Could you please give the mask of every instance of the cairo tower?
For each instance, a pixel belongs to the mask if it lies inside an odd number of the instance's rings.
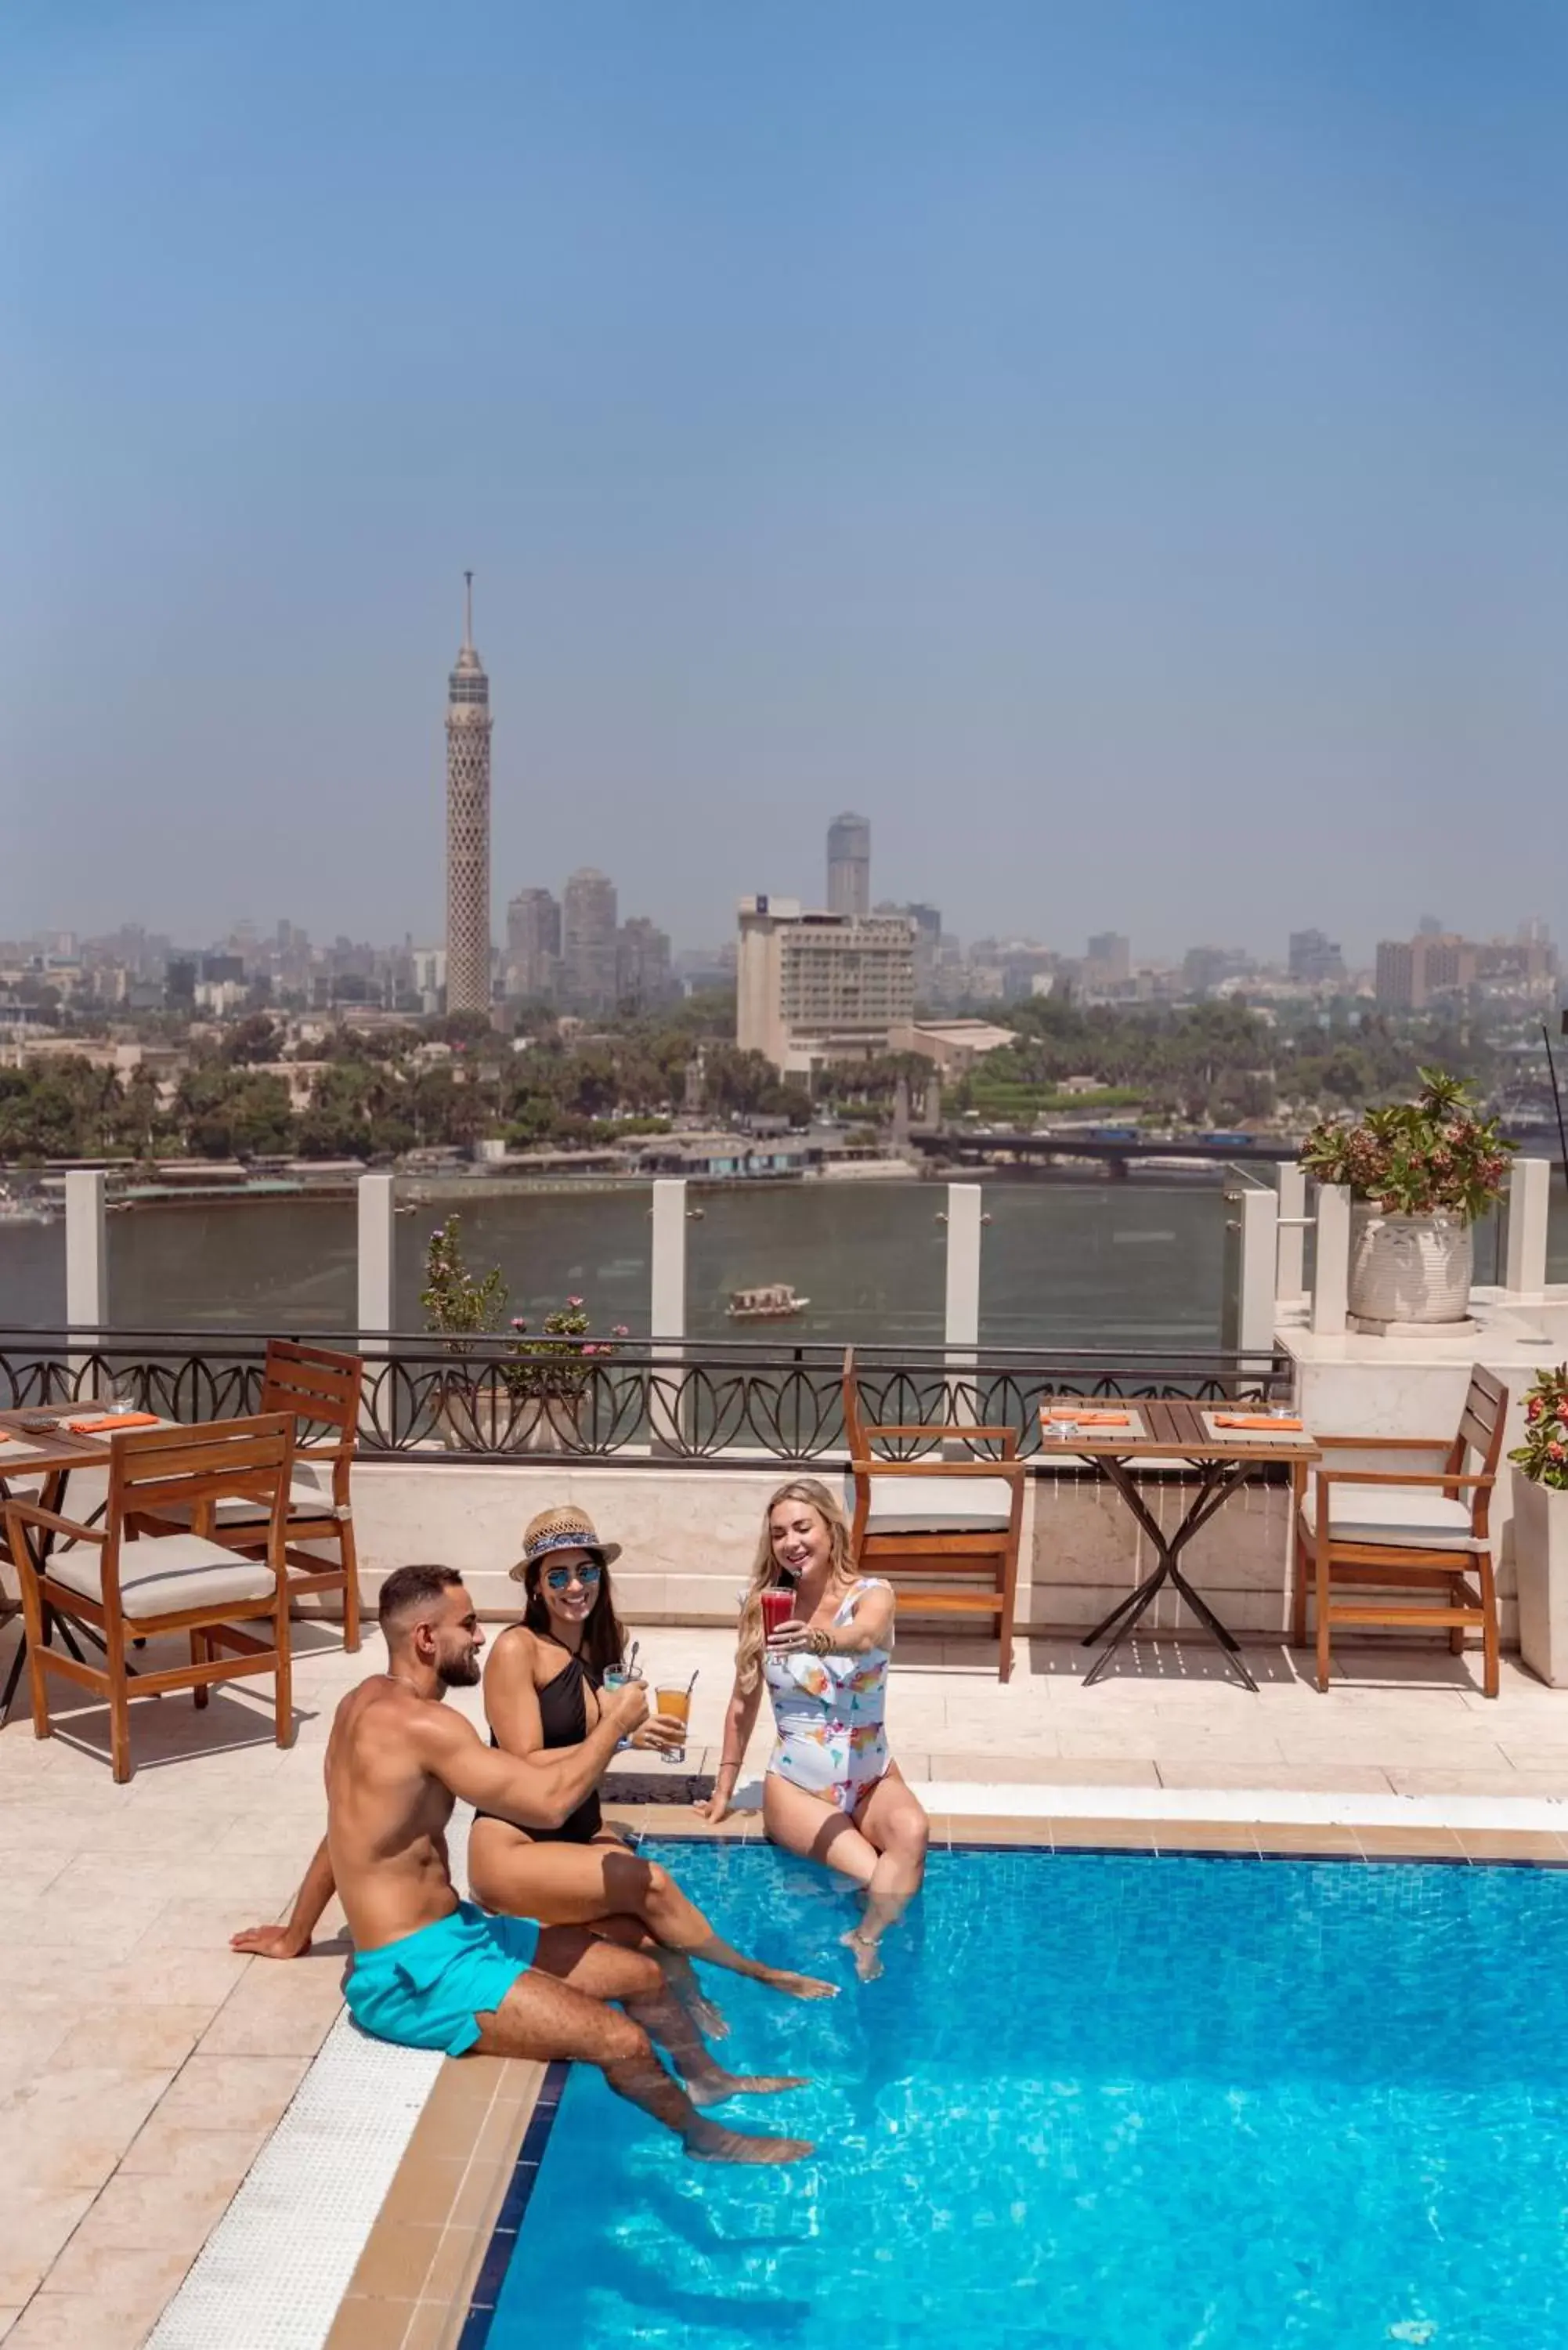
[[[491,729],[488,679],[472,640],[472,572],[465,573],[465,629],[463,643],[450,676],[447,717],[447,855],[446,1003],[448,1012],[489,1012],[491,1004],[490,851]]]

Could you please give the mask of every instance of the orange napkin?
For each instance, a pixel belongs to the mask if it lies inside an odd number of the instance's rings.
[[[1304,1432],[1304,1423],[1298,1418],[1279,1418],[1267,1415],[1212,1414],[1214,1427],[1227,1429],[1267,1430],[1287,1432]]]
[[[1054,1419],[1073,1419],[1080,1428],[1102,1426],[1108,1427],[1131,1425],[1131,1414],[1126,1411],[1111,1411],[1077,1409],[1065,1404],[1041,1409],[1042,1424],[1049,1426]]]
[[[79,1434],[117,1431],[122,1430],[160,1426],[159,1415],[131,1412],[109,1414],[96,1418],[69,1419],[66,1424],[71,1431]]]

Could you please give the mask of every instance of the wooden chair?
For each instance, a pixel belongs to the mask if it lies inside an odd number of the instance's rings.
[[[846,1350],[843,1373],[843,1409],[848,1449],[853,1561],[860,1571],[884,1573],[897,1586],[906,1586],[916,1613],[988,1617],[999,1640],[999,1679],[1010,1679],[1024,1475],[1015,1429],[964,1423],[871,1425],[861,1415],[854,1347]],[[999,1450],[966,1459],[933,1458],[929,1449],[909,1458],[907,1447],[958,1443]],[[888,1441],[906,1449],[905,1457],[889,1458],[874,1448]]]
[[[263,1414],[289,1413],[296,1431],[295,1462],[330,1464],[328,1483],[291,1476],[287,1497],[286,1556],[296,1597],[305,1589],[343,1592],[344,1650],[356,1653],[360,1646],[360,1598],[350,1496],[350,1476],[358,1428],[363,1366],[359,1356],[272,1339],[267,1342],[259,1409]],[[213,1521],[228,1545],[252,1557],[265,1556],[269,1541],[265,1512],[241,1496],[218,1503]],[[323,1559],[301,1548],[306,1543],[333,1544],[337,1559]],[[190,1524],[188,1511],[173,1523]]]
[[[213,1685],[243,1676],[273,1673],[276,1742],[286,1748],[293,1735],[285,1532],[295,1424],[286,1413],[223,1422],[129,1432],[109,1439],[109,1499],[102,1526],[93,1528],[13,1497],[4,1505],[8,1545],[20,1575],[28,1639],[27,1661],[36,1736],[51,1735],[47,1678],[53,1672],[106,1700],[110,1712],[113,1777],[122,1784],[131,1777],[128,1707],[132,1700],[190,1688],[202,1709]],[[237,1496],[261,1509],[266,1524],[265,1555],[254,1559],[212,1535],[212,1515],[224,1499]],[[45,1607],[93,1628],[105,1648],[103,1664],[85,1662],[45,1644]],[[187,1633],[191,1664],[127,1674],[125,1654],[130,1642]],[[194,1531],[147,1533],[178,1510],[191,1513]],[[267,1618],[266,1638],[241,1627]]]
[[[1451,1653],[1462,1654],[1467,1628],[1481,1629],[1486,1696],[1499,1694],[1499,1618],[1488,1514],[1503,1440],[1509,1391],[1484,1368],[1475,1366],[1457,1433],[1451,1440],[1317,1435],[1314,1439],[1324,1451],[1425,1458],[1425,1468],[1317,1468],[1297,1471],[1293,1638],[1305,1646],[1309,1596],[1315,1607],[1317,1684],[1327,1690],[1333,1627],[1367,1625],[1449,1629]],[[1381,1595],[1347,1602],[1334,1596],[1345,1586]],[[1416,1596],[1402,1602],[1382,1596],[1401,1589]],[[1468,1471],[1467,1457],[1473,1452],[1480,1466]]]

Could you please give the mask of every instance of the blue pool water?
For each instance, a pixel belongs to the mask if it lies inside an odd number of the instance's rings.
[[[765,1849],[692,1844],[668,1856],[723,1932],[759,1953],[845,1978],[831,2007],[802,2007],[709,1972],[732,2019],[732,2064],[815,2074],[808,2091],[725,2107],[727,2117],[815,2137],[818,2154],[791,2171],[702,2167],[580,2069],[571,2074],[516,2235],[498,2238],[481,2301],[495,2303],[485,2350],[1342,2350],[1398,2343],[1453,2350],[1549,2350],[1568,2337],[1568,1871],[994,1851],[933,1855],[923,1900],[893,1942],[884,1981],[854,1988],[835,1939],[852,1912],[816,1873]]]

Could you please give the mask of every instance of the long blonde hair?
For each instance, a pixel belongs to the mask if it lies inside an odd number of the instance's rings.
[[[765,1507],[759,1541],[741,1610],[737,1655],[737,1688],[747,1695],[757,1682],[765,1639],[760,1595],[778,1579],[771,1531],[772,1513],[784,1502],[809,1503],[821,1517],[829,1533],[833,1575],[846,1578],[851,1571],[851,1526],[840,1504],[829,1488],[818,1480],[807,1477],[786,1482],[774,1492]]]

